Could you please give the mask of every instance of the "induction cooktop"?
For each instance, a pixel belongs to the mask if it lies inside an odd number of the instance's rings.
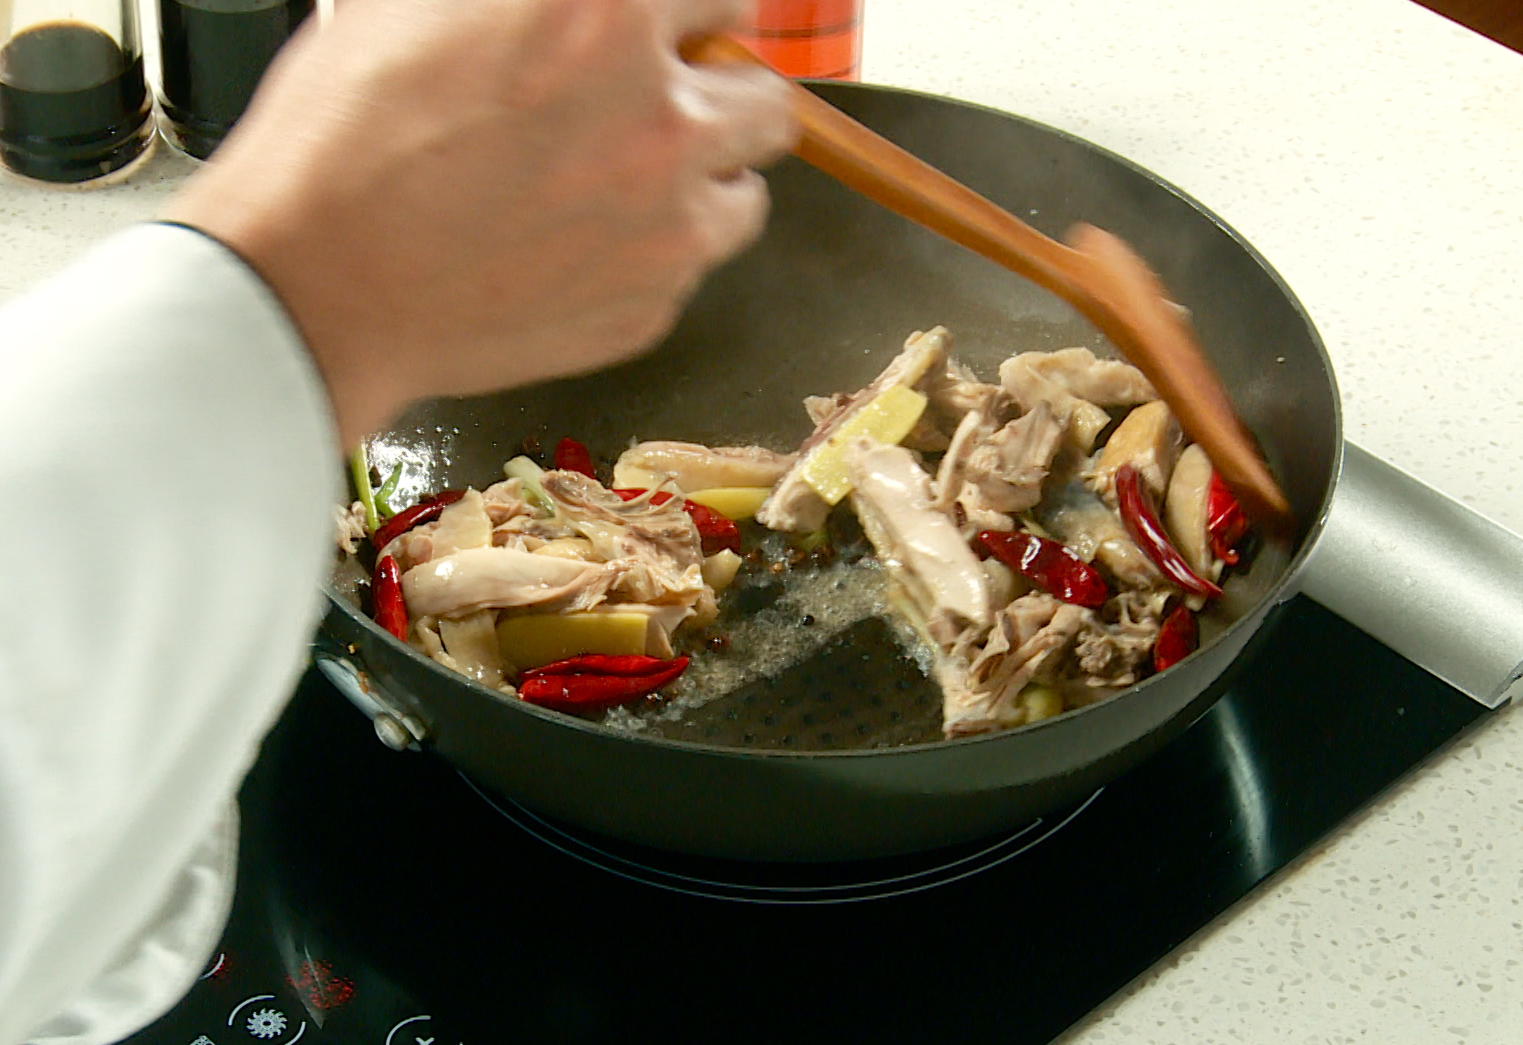
[[[487,793],[433,755],[394,752],[378,744],[369,722],[314,669],[305,678],[243,787],[240,877],[230,926],[202,977],[175,1010],[128,1040],[135,1045],[319,1045],[478,1045],[489,1042],[884,1040],[1034,1045],[1049,1042],[1303,854],[1381,793],[1491,713],[1305,596],[1277,608],[1212,709],[1154,758],[1070,808],[991,838],[911,857],[824,865],[754,864],[675,855],[596,836]]]

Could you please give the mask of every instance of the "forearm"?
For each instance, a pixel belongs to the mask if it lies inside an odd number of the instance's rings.
[[[314,624],[336,490],[338,452],[323,389],[281,307],[258,279],[215,243],[185,229],[146,225],[118,236],[0,313],[0,488],[8,494],[0,568],[0,1042],[18,1041],[98,974],[142,925],[234,792],[300,669],[305,638]]]
[[[241,779],[300,667],[333,526],[339,446],[360,439],[418,396],[474,394],[608,366],[656,342],[706,272],[756,237],[766,216],[766,187],[750,167],[781,155],[795,135],[784,83],[750,69],[687,67],[677,53],[679,40],[734,24],[747,0],[374,0],[340,7],[324,32],[308,24],[278,57],[238,126],[164,212],[230,245],[259,275],[195,231],[159,226],[128,232],[0,314],[0,489],[9,497],[0,567],[0,1045],[11,1045],[95,978],[150,915]]]
[[[795,136],[784,82],[759,70],[731,66],[692,68],[679,61],[675,45],[686,34],[723,28],[744,10],[745,0],[479,0],[375,0],[339,8],[323,32],[303,30],[272,66],[253,103],[212,159],[170,204],[166,216],[205,230],[246,257],[287,304],[325,378],[346,444],[381,428],[412,398],[482,393],[582,372],[622,361],[663,337],[705,272],[759,235],[767,209],[764,183],[749,167],[785,152]]]

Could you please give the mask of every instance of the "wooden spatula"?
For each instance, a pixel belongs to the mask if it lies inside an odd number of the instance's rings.
[[[1147,377],[1173,411],[1186,434],[1205,449],[1219,473],[1251,516],[1272,530],[1285,531],[1294,523],[1290,506],[1249,437],[1215,371],[1201,351],[1181,311],[1170,302],[1158,277],[1122,239],[1082,223],[1067,232],[1068,245],[1052,240],[988,200],[860,124],[799,85],[791,83],[795,112],[803,132],[794,154],[855,191],[1038,284],[1068,302],[1093,323]],[[732,38],[713,34],[691,40],[682,47],[685,60],[698,63],[765,63]]]

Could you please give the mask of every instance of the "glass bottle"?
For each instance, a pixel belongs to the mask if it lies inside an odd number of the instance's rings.
[[[313,13],[316,0],[159,0],[162,77],[162,101],[170,140],[192,156],[206,159],[242,114],[271,60],[304,19]]]
[[[135,0],[11,0],[0,5],[0,162],[22,175],[51,182],[78,183],[119,170],[144,153],[152,139],[151,104],[144,77],[142,48]]]
[[[863,0],[756,0],[753,17],[735,36],[775,68],[789,76],[857,80],[860,65]]]

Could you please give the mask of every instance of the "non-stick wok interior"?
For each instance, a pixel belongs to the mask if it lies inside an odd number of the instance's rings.
[[[451,486],[490,484],[528,436],[547,448],[564,435],[575,437],[610,459],[632,440],[659,438],[792,449],[810,429],[802,398],[864,386],[899,349],[908,332],[942,323],[954,333],[956,355],[989,379],[1011,352],[1082,345],[1114,354],[1089,324],[1066,305],[1030,284],[869,203],[797,161],[787,160],[768,174],[775,206],[761,243],[709,278],[673,333],[655,352],[610,371],[496,396],[421,404],[371,444],[381,466],[404,459],[409,475],[400,497]],[[998,113],[901,92],[845,84],[820,89],[828,99],[1052,236],[1083,220],[1121,234],[1156,268],[1177,301],[1189,308],[1198,334],[1296,509],[1303,535],[1289,546],[1266,546],[1231,583],[1205,634],[1209,637],[1254,607],[1282,581],[1330,490],[1338,440],[1336,393],[1324,353],[1300,308],[1259,257],[1209,215],[1146,173],[1083,142]],[[711,744],[816,749],[900,744],[939,737],[939,702],[927,679],[900,657],[880,622],[868,621],[820,653],[818,664],[777,674],[660,730],[663,735]],[[348,604],[358,606],[357,571],[340,569],[334,587]],[[469,685],[439,669],[439,685]]]

